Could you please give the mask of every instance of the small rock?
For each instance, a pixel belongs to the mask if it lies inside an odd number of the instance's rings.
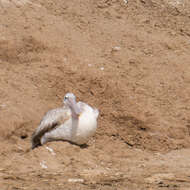
[[[122,47],[117,46],[113,47],[113,49],[114,51],[118,51],[122,49],[120,48]]]
[[[72,178],[68,179],[68,182],[73,182],[74,183],[79,182],[83,183],[84,181],[84,179],[78,178]]]
[[[56,155],[56,154],[52,148],[46,146],[46,148],[52,155]]]
[[[39,163],[41,164],[40,165],[43,169],[47,169],[48,167],[47,168],[46,163],[47,162],[43,161]]]

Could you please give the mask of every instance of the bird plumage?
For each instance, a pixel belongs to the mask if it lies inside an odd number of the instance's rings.
[[[85,143],[89,140],[87,139],[94,134],[96,130],[97,124],[97,119],[99,114],[98,110],[93,108],[87,104],[83,102],[79,102],[75,105],[78,111],[79,109],[81,114],[77,115],[70,105],[69,106],[64,102],[65,106],[60,108],[54,109],[47,112],[41,121],[40,124],[33,134],[32,137],[32,149],[47,142],[57,140],[64,140],[72,142],[80,145]],[[64,100],[65,102],[65,97]]]

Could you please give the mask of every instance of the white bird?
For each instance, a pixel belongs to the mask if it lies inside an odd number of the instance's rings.
[[[64,98],[64,106],[59,108],[48,111],[43,118],[40,123],[40,124],[32,136],[32,149],[40,145],[42,145],[48,142],[60,140],[67,141],[80,145],[85,144],[91,136],[95,133],[97,126],[97,120],[99,113],[98,109],[94,108],[83,102],[76,102],[76,98],[74,94],[70,93],[67,93]]]

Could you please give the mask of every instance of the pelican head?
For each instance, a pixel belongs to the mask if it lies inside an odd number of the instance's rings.
[[[72,93],[66,93],[66,95],[64,97],[64,101],[63,101],[65,105],[69,107],[71,110],[74,116],[78,116],[81,112],[80,108],[77,106],[76,98],[74,94]]]

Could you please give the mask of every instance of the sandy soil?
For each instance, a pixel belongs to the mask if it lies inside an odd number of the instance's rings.
[[[97,189],[106,190],[153,190],[157,189],[184,190],[190,189],[190,89],[190,0],[130,0],[126,1],[122,0],[87,0],[83,1],[73,0],[0,0],[0,132],[0,190],[26,189],[37,190],[50,190],[54,189],[81,190]],[[65,142],[52,142],[30,151],[31,144],[30,139],[32,133],[38,125],[44,113],[50,109],[61,106],[63,97],[66,92],[74,92],[78,99],[86,102],[100,109],[99,125],[96,134],[88,143],[88,147],[84,148]]]

